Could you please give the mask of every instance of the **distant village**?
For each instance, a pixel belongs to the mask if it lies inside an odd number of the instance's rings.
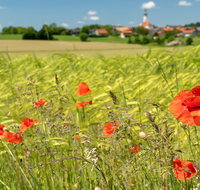
[[[14,27],[12,26],[8,27],[4,27],[2,31],[2,35],[11,34],[23,34],[22,39],[49,40],[56,40],[56,35],[80,36],[81,41],[85,41],[89,37],[103,37],[114,36],[124,38],[128,38],[128,43],[142,44],[155,43],[160,45],[165,44],[165,42],[169,43],[171,42],[175,43],[174,45],[180,45],[186,43],[182,40],[177,41],[178,37],[188,37],[197,35],[200,36],[200,23],[193,24],[184,26],[175,26],[157,27],[151,24],[148,20],[147,10],[145,8],[143,18],[143,22],[137,27],[123,26],[101,25],[97,24],[89,25],[84,25],[82,28],[68,29],[63,26],[57,27],[56,22],[49,25],[43,25],[41,30],[37,31],[32,27],[25,28],[23,27]],[[187,38],[188,41],[186,42],[189,46],[193,40]]]
[[[197,28],[193,29],[190,27],[180,26],[176,26],[158,27],[154,28],[154,27],[148,20],[147,14],[147,10],[145,10],[143,18],[143,22],[140,25],[140,27],[143,27],[149,30],[149,33],[157,33],[160,37],[164,37],[166,32],[169,31],[173,32],[176,30],[179,32],[175,34],[177,35],[175,36],[186,36],[184,37],[195,36],[199,31],[200,33],[200,27],[195,27]],[[133,28],[134,27],[126,26],[125,27],[119,26],[115,26],[111,29],[117,31],[121,38],[126,38],[130,36],[130,35],[134,33]],[[109,32],[105,29],[97,29],[95,30],[89,30],[89,35],[104,36],[109,35]],[[79,29],[75,30],[70,30],[70,35],[74,35],[75,36],[77,35],[82,31]],[[157,36],[154,36],[154,38],[157,38]]]

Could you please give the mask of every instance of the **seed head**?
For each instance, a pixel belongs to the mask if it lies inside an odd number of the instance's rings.
[[[146,133],[144,132],[140,132],[139,135],[141,139],[146,139],[147,137]]]

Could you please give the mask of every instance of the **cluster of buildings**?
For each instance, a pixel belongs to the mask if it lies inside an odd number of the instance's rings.
[[[199,31],[200,33],[200,27],[198,27],[195,29],[189,28],[191,27],[178,26],[174,26],[162,27],[154,28],[154,26],[148,22],[147,12],[146,8],[144,14],[143,18],[143,22],[139,25],[149,30],[150,32],[155,33],[156,33],[161,37],[165,36],[165,33],[168,31],[174,32],[176,30],[179,32],[175,35],[178,36],[183,36],[187,37],[191,35],[196,35]],[[121,38],[125,38],[130,36],[133,32],[133,28],[128,26],[126,27],[122,27],[118,26],[120,27],[113,27],[112,30],[117,30],[120,35]],[[106,36],[109,34],[107,30],[105,29],[97,29],[95,30],[89,30],[89,36],[95,35],[98,36]],[[79,30],[70,30],[70,35],[74,35],[74,36],[78,35],[81,31]]]
[[[183,36],[187,37],[192,35],[196,35],[199,31],[200,33],[200,27],[198,27],[195,29],[189,28],[191,27],[178,26],[174,26],[162,27],[154,28],[154,26],[148,22],[147,13],[147,11],[145,10],[143,18],[143,22],[140,25],[140,26],[145,28],[152,32],[156,33],[161,37],[165,36],[165,33],[168,31],[174,32],[176,30],[180,32],[175,35],[179,36]],[[120,35],[122,39],[123,38],[127,37],[132,33],[131,30],[132,30],[131,27],[121,27],[121,31]],[[119,30],[116,26],[115,28],[118,30]]]

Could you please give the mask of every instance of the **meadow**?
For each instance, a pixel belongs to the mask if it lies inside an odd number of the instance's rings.
[[[103,42],[84,42],[76,41],[78,42],[62,41],[55,41],[23,40],[1,40],[0,47],[0,54],[6,57],[9,55],[11,57],[20,57],[28,54],[39,57],[48,57],[54,54],[59,54],[72,53],[78,56],[83,55],[90,57],[95,57],[104,56],[108,57],[118,55],[124,55],[124,54],[132,56],[137,54],[141,55],[146,52],[150,49],[157,49],[161,47],[152,46],[154,47],[147,46],[143,46],[138,44],[127,44]],[[175,49],[180,50],[185,48],[185,46],[180,47],[163,47],[167,50],[173,52]]]
[[[175,189],[198,189],[200,184],[199,174],[200,168],[200,147],[199,138],[200,130],[198,126],[189,126],[176,119],[169,109],[171,101],[183,90],[190,90],[200,84],[200,56],[199,52],[200,46],[195,46],[187,49],[170,51],[163,48],[150,49],[145,53],[132,56],[120,55],[109,57],[101,56],[90,58],[84,55],[78,56],[71,53],[53,55],[45,58],[29,55],[16,58],[1,56],[0,85],[1,108],[0,112],[1,164],[0,189],[22,190],[27,189],[72,190],[87,189],[94,190],[97,186],[102,190],[129,190],[164,189],[168,190]],[[180,169],[183,179],[178,179],[174,172],[176,168],[175,161],[178,157],[183,160],[184,169]],[[81,90],[79,85],[83,82],[87,83],[88,88],[85,94]],[[184,165],[186,161],[196,168],[193,173]],[[47,102],[40,104],[41,98]]]

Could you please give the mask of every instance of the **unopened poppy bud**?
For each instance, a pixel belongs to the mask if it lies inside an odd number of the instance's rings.
[[[141,139],[146,139],[147,136],[145,132],[140,132],[139,135]]]
[[[93,190],[101,190],[101,188],[99,187],[95,187],[95,189]]]
[[[59,110],[63,109],[62,106],[59,106],[58,110],[59,108]]]
[[[4,126],[3,130],[9,132],[9,130],[5,127]]]

